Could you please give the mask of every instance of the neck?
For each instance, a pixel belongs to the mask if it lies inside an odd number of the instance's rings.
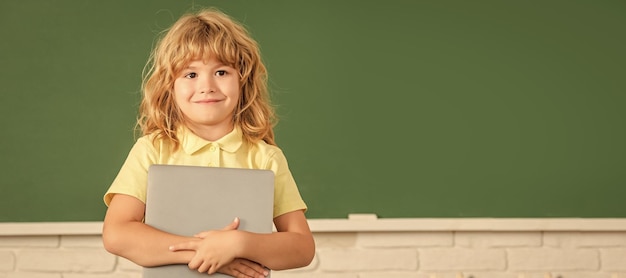
[[[233,123],[228,124],[211,126],[198,125],[188,124],[185,126],[189,129],[195,134],[201,138],[208,141],[216,141],[233,131],[234,127]]]

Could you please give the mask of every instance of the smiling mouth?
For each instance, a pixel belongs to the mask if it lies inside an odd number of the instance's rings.
[[[205,103],[207,104],[220,102],[222,100],[212,99],[206,99],[208,100],[202,100],[194,102],[197,103],[203,104]]]

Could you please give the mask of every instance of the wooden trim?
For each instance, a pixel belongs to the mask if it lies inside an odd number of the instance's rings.
[[[0,223],[0,236],[29,236],[52,235],[101,235],[102,231],[102,222],[22,222],[18,222],[16,223]]]
[[[404,232],[417,231],[427,232],[450,231],[488,231],[501,232],[526,231],[626,231],[626,219],[592,219],[560,218],[548,219],[538,218],[518,219],[512,218],[508,219],[480,218],[452,218],[448,219],[440,218],[427,218],[411,219],[390,218],[389,219],[363,220],[327,219],[311,220],[310,224],[312,231],[317,232]]]
[[[347,219],[312,219],[308,221],[313,233],[342,232],[427,232],[450,231],[487,231],[502,232],[525,231],[566,231],[603,232],[626,231],[626,219],[622,218],[388,218],[378,219],[374,217],[351,217]],[[100,235],[102,230],[102,222],[42,222],[12,223],[0,223],[0,236],[30,236],[53,235]]]

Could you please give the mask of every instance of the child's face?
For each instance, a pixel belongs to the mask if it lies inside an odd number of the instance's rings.
[[[240,95],[239,78],[238,72],[233,68],[223,64],[213,57],[204,63],[202,60],[193,60],[177,77],[174,83],[174,94],[175,102],[181,110],[185,117],[186,123],[194,130],[201,133],[217,130],[228,132],[232,131],[234,110],[238,103]]]

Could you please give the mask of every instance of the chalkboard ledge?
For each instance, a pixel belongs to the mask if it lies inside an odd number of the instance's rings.
[[[7,222],[3,223],[0,223],[0,236],[34,236],[57,235],[100,235],[102,232],[102,222]]]
[[[496,232],[513,231],[572,231],[589,232],[626,231],[626,218],[384,218],[380,219],[373,217],[351,217],[347,219],[312,219],[308,222],[313,233],[340,232],[424,232],[447,231],[492,231]],[[0,236],[34,236],[57,235],[100,235],[102,230],[102,222],[7,222],[0,224]]]
[[[418,232],[461,231],[492,231],[496,232],[517,231],[579,231],[583,232],[606,231],[626,231],[626,218],[383,218],[379,219],[374,215],[361,215],[355,216],[351,215],[348,219],[316,219],[308,221],[313,232],[409,232],[414,231]]]

